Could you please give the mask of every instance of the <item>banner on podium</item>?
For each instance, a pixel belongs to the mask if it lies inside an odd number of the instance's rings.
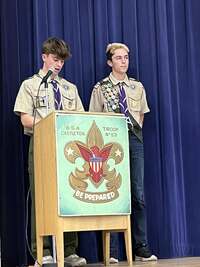
[[[121,215],[130,214],[131,210],[130,189],[129,151],[128,134],[127,125],[123,116],[107,115],[105,113],[95,114],[86,113],[80,114],[67,114],[57,113],[55,120],[56,130],[57,172],[58,194],[58,211],[60,216],[85,216],[108,215]]]

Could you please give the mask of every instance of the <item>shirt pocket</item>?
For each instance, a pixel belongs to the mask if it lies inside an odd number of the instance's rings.
[[[73,92],[69,93],[63,93],[62,96],[62,100],[64,108],[64,109],[71,110],[75,110],[76,108],[76,98],[75,93],[71,93]]]
[[[130,110],[135,111],[140,111],[141,107],[141,101],[142,95],[140,94],[136,94],[132,96],[130,96],[128,97],[128,101],[130,109]]]
[[[33,97],[34,107],[35,107],[40,109],[48,107],[47,106],[47,102],[49,106],[49,95],[46,96],[46,90],[42,88],[43,89],[41,89],[38,91],[33,92]]]

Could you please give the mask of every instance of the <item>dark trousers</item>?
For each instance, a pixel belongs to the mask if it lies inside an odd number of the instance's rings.
[[[30,139],[29,150],[28,165],[29,177],[31,196],[31,244],[31,249],[34,256],[36,259],[36,232],[35,211],[35,197],[34,176],[34,172],[33,151],[33,138],[31,137]],[[75,253],[78,245],[78,237],[76,232],[69,232],[65,233],[64,234],[64,253],[65,257]],[[52,253],[51,240],[49,237],[45,237],[44,240],[44,248],[43,252],[44,256],[53,254]]]
[[[132,208],[131,221],[132,235],[132,239],[133,253],[135,248],[141,244],[147,244],[146,225],[146,216],[144,200],[144,156],[143,143],[133,134],[129,133],[129,139],[130,161],[130,169],[131,191],[131,198]],[[111,244],[110,253],[112,257],[118,258],[119,255],[118,250],[119,241],[119,237],[117,233],[111,233]]]
[[[129,133],[130,158],[130,164],[131,194],[132,210],[131,219],[132,233],[132,237],[133,249],[141,244],[147,244],[146,223],[146,216],[144,200],[144,154],[143,145],[135,135]]]

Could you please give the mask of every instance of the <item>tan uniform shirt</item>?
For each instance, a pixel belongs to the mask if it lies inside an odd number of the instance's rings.
[[[131,114],[134,118],[140,125],[142,127],[140,120],[140,115],[141,115],[150,111],[147,103],[145,90],[142,84],[134,79],[126,76],[124,80],[122,81],[117,80],[111,73],[110,75],[100,82],[97,83],[94,87],[91,97],[89,111],[94,112],[115,112],[115,109],[119,102],[119,96],[118,98],[119,90],[119,83],[123,83],[123,85],[127,97],[127,101],[128,109]]]
[[[31,78],[27,79],[22,83],[15,101],[14,111],[18,116],[21,113],[25,113],[34,116],[34,111],[37,119],[43,118],[48,114],[55,110],[54,97],[53,86],[50,82],[50,78],[48,79],[47,98],[46,97],[46,89],[43,83],[39,90],[39,94],[38,98],[37,97],[38,93],[38,89],[43,78],[45,74],[41,69],[38,74],[33,75]],[[83,105],[79,96],[77,88],[75,85],[60,77],[56,76],[55,79],[57,81],[61,94],[63,110],[74,111],[84,111]],[[32,134],[32,129],[28,128],[24,128],[24,134]],[[48,110],[47,107],[47,102],[48,104]],[[36,102],[36,97],[38,100]]]

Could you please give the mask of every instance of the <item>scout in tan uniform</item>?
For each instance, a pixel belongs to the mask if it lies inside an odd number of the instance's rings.
[[[31,124],[33,123],[34,111],[35,113],[35,120],[37,121],[43,118],[47,115],[47,110],[49,114],[50,113],[55,110],[55,104],[54,97],[53,86],[51,82],[51,78],[49,78],[48,85],[48,99],[46,103],[46,90],[43,83],[41,86],[39,92],[39,96],[37,96],[39,87],[42,79],[46,74],[46,73],[42,68],[39,72],[28,79],[23,81],[17,96],[15,104],[14,110],[17,114],[21,116],[22,123],[24,126],[24,130],[25,134],[32,134],[32,128]],[[63,110],[74,111],[84,111],[83,106],[79,97],[77,87],[73,84],[62,78],[56,75],[53,80],[56,81],[59,87],[62,97],[61,99]],[[48,101],[48,110],[46,104]]]
[[[97,83],[94,87],[91,97],[89,110],[92,112],[120,112],[124,114],[128,124],[129,132],[130,160],[131,187],[132,215],[132,228],[133,250],[133,254],[141,260],[144,261],[158,260],[156,256],[152,254],[148,246],[146,231],[146,219],[144,199],[144,189],[143,185],[144,171],[144,158],[143,149],[142,128],[144,116],[149,110],[147,103],[145,90],[142,84],[134,79],[128,77],[126,73],[129,65],[129,49],[125,44],[119,43],[113,43],[108,45],[106,50],[107,64],[113,69],[109,76]],[[111,246],[111,256],[117,256],[112,254],[112,244]],[[111,245],[112,241],[113,235],[111,238]]]
[[[60,109],[72,111],[83,111],[84,109],[78,94],[77,88],[75,85],[60,77],[58,75],[62,68],[66,59],[70,57],[70,53],[69,46],[62,40],[55,38],[49,38],[43,43],[42,52],[43,67],[39,72],[23,82],[19,90],[16,100],[14,108],[15,113],[20,116],[22,125],[24,126],[24,133],[30,135],[29,156],[29,172],[32,203],[31,238],[32,250],[35,257],[36,253],[35,217],[34,195],[33,155],[32,135],[34,123],[45,117],[49,113],[56,109]],[[70,266],[81,266],[86,264],[86,260],[75,254],[78,242],[77,233],[65,233],[65,261]],[[47,238],[44,242],[44,251],[43,264],[53,262],[53,258],[50,254],[50,246],[49,241]],[[45,82],[41,84],[42,81],[46,81]]]

